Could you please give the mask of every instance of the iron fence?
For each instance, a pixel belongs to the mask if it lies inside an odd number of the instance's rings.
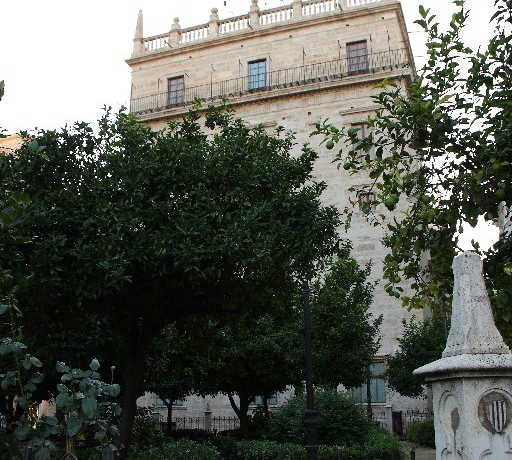
[[[227,99],[253,93],[260,93],[283,88],[297,87],[320,82],[340,80],[350,76],[368,74],[410,68],[410,58],[406,49],[398,49],[355,57],[351,57],[267,72],[262,76],[249,75],[208,84],[168,91],[133,99],[130,104],[130,112],[137,114],[143,114],[157,112],[175,107],[190,105],[199,100]]]
[[[402,413],[404,414],[402,415],[403,427],[403,435],[406,439],[410,425],[416,422],[420,422],[433,421],[434,419],[434,414],[431,410],[427,409],[423,410],[415,409],[410,409]]]
[[[172,419],[172,429],[177,430],[193,430],[195,429],[213,432],[219,432],[238,429],[240,425],[238,417],[222,416],[209,417],[207,416],[198,416],[196,417],[177,417]],[[161,418],[160,420],[160,424],[162,431],[167,431],[167,423],[165,419]]]

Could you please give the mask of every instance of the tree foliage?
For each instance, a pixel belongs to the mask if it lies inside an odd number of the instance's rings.
[[[335,388],[340,384],[348,388],[362,384],[366,370],[380,347],[380,328],[383,316],[374,317],[370,312],[373,296],[374,286],[368,279],[371,269],[370,264],[362,269],[351,255],[351,244],[345,241],[322,280],[318,280],[313,287],[311,300],[313,324],[313,357],[314,379],[316,384]]]
[[[342,129],[325,124],[318,127],[317,133],[324,134],[332,144],[341,143],[335,159],[350,173],[366,172],[373,181],[376,199],[367,209],[368,214],[375,205],[377,212],[370,217],[387,228],[384,245],[391,250],[385,261],[386,290],[393,296],[402,296],[402,281],[410,280],[416,293],[412,298],[402,297],[407,307],[438,306],[446,305],[452,290],[451,261],[458,244],[463,221],[475,225],[480,215],[491,221],[496,218],[500,201],[512,202],[511,162],[512,108],[512,49],[511,38],[512,2],[508,0],[495,0],[495,12],[492,18],[495,28],[494,36],[486,48],[476,52],[465,45],[461,35],[470,14],[463,0],[454,0],[455,11],[447,29],[442,30],[431,9],[420,8],[420,19],[416,22],[426,33],[428,59],[419,76],[405,88],[403,82],[383,82],[381,93],[374,98],[379,107],[375,115],[368,118],[369,135],[361,140],[353,129]],[[510,328],[510,305],[495,304],[498,326]],[[507,257],[497,270],[512,273]],[[380,211],[385,209],[404,211],[392,215]],[[375,159],[369,153],[374,147],[376,152]],[[424,264],[426,253],[431,263]]]
[[[388,361],[387,381],[390,387],[404,396],[416,398],[424,395],[425,384],[424,377],[413,375],[415,369],[440,359],[446,344],[447,334],[447,323],[439,317],[420,322],[413,318],[409,321],[403,321],[404,330],[403,335],[398,339],[399,349]]]
[[[55,132],[42,130],[33,133],[13,156],[0,157],[0,205],[8,202],[13,193],[25,192],[30,198],[21,230],[31,238],[22,244],[0,239],[1,262],[18,280],[16,298],[26,314],[25,335],[41,352],[59,350],[59,359],[81,359],[78,351],[87,335],[96,345],[110,343],[103,351],[121,356],[123,399],[122,441],[126,442],[135,411],[135,402],[143,384],[145,347],[168,323],[192,316],[229,311],[233,314],[264,311],[287,279],[321,269],[321,263],[337,246],[338,211],[319,202],[325,185],[311,179],[316,153],[306,147],[296,158],[289,153],[294,139],[281,131],[268,135],[263,128],[252,129],[226,111],[210,109],[201,126],[198,113],[191,112],[180,122],[171,122],[167,128],[156,133],[122,112],[113,117],[108,111],[99,122],[99,131],[82,122]],[[40,324],[45,324],[45,338],[41,340]]]

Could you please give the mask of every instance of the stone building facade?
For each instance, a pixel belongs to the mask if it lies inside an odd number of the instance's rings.
[[[144,37],[142,11],[138,17],[132,57],[126,61],[132,69],[132,89],[130,109],[143,122],[154,129],[162,128],[166,123],[183,115],[197,97],[217,102],[226,97],[238,115],[252,125],[260,124],[269,129],[281,126],[296,133],[297,152],[306,141],[321,152],[315,170],[316,177],[329,184],[324,196],[325,203],[343,208],[358,197],[350,195],[349,188],[355,185],[361,192],[358,198],[363,199],[370,179],[363,175],[349,175],[332,164],[333,155],[321,145],[321,138],[310,136],[316,122],[327,119],[336,125],[366,129],[364,122],[376,107],[371,96],[378,94],[377,84],[386,79],[394,81],[406,91],[416,72],[401,4],[399,0],[295,0],[288,5],[264,11],[259,8],[257,0],[252,0],[248,14],[234,18],[220,19],[216,9],[212,9],[208,24],[182,29],[176,17],[170,31],[153,37]],[[383,262],[386,252],[380,241],[383,231],[369,224],[361,212],[356,212],[348,236],[353,242],[355,257],[362,263],[373,261],[372,277],[380,282],[376,288],[373,313],[384,315],[382,344],[375,370],[381,374],[386,357],[395,351],[402,328],[402,319],[409,317],[398,301],[385,294],[382,281]],[[426,402],[403,398],[386,389],[380,376],[376,375],[373,384],[375,388],[374,406],[379,418],[391,426],[391,412],[426,406]],[[192,397],[179,407],[176,415],[201,415],[208,407],[217,415],[233,415],[226,398],[219,397],[207,401]],[[149,395],[141,403],[151,405],[153,396]]]

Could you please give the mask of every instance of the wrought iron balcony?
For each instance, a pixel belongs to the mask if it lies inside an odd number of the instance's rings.
[[[263,75],[254,76],[250,75],[208,84],[179,89],[174,91],[168,91],[133,99],[130,104],[130,112],[137,114],[148,114],[158,112],[177,107],[190,105],[199,100],[213,101],[215,100],[235,98],[251,94],[262,94],[266,92],[287,88],[299,87],[324,82],[332,82],[355,76],[362,76],[411,68],[408,50],[404,49],[399,49],[348,58],[340,59],[267,72]]]

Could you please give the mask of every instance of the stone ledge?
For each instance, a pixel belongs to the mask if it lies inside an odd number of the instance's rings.
[[[440,359],[417,369],[412,373],[415,375],[433,376],[437,374],[447,374],[445,373],[457,374],[463,372],[478,372],[478,376],[487,371],[500,371],[512,376],[512,354],[461,354],[463,355],[452,356]],[[440,377],[436,375],[436,380]]]

